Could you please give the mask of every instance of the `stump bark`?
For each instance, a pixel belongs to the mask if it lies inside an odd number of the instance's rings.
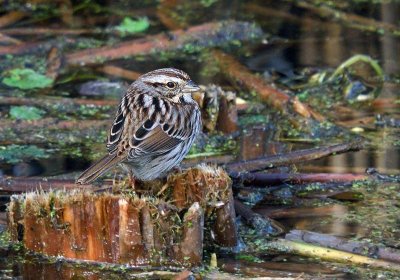
[[[166,182],[167,189],[157,195],[139,196],[132,191],[117,193],[97,193],[80,189],[68,191],[35,192],[13,196],[9,206],[8,217],[10,236],[13,241],[21,241],[28,250],[48,256],[62,256],[66,258],[141,266],[159,266],[163,265],[194,266],[201,264],[203,251],[204,219],[208,219],[208,224],[212,221],[216,242],[222,246],[235,246],[237,242],[237,234],[230,178],[222,169],[203,165],[169,176]],[[163,185],[155,181],[154,185]]]

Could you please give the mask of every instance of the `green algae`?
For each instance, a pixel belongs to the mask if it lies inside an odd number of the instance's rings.
[[[11,106],[10,111],[10,116],[12,119],[21,120],[36,120],[41,119],[46,112],[36,107],[28,106]]]
[[[147,17],[141,17],[137,19],[132,19],[128,17],[125,17],[119,26],[115,28],[120,32],[122,36],[125,36],[129,34],[133,34],[142,32],[146,31],[149,27],[150,23]]]
[[[15,87],[21,89],[27,89],[44,88],[49,87],[53,84],[53,80],[37,72],[32,69],[27,68],[23,69],[19,68],[16,68],[2,74],[6,77],[2,81],[6,86]]]
[[[49,153],[44,149],[33,145],[9,145],[7,146],[0,146],[0,160],[4,162],[9,164],[13,164],[29,159],[41,159],[49,157]]]

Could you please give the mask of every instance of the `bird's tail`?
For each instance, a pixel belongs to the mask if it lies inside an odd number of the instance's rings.
[[[110,154],[105,156],[92,165],[80,175],[76,181],[76,183],[83,184],[88,184],[100,176],[105,172],[115,165],[123,160],[123,158],[117,156],[115,152],[114,154]]]

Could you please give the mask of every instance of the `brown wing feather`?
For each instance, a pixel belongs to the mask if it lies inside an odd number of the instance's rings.
[[[164,124],[156,123],[151,126],[146,128],[146,121],[136,132],[130,144],[132,149],[131,150],[128,157],[128,160],[132,160],[140,156],[152,155],[151,156],[165,153],[173,149],[182,142],[186,140],[186,138],[179,135],[174,136],[175,130],[173,126],[166,126]],[[163,128],[172,128],[172,130],[168,130]]]

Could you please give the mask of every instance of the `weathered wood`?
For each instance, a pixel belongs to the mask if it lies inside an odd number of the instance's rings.
[[[334,249],[341,250],[347,252],[354,253],[374,258],[400,263],[400,250],[372,244],[368,242],[357,241],[353,241],[331,235],[308,231],[300,230],[292,230],[286,234],[285,239],[293,241],[300,241],[317,245]]]
[[[218,50],[212,50],[211,55],[223,73],[236,84],[237,84],[241,87],[245,87],[249,91],[255,91],[263,101],[278,110],[287,114],[289,112],[287,108],[289,108],[303,118],[313,118],[319,121],[323,121],[325,118],[301,102],[296,97],[292,97],[276,88],[269,85],[260,77],[253,74],[244,66],[239,63],[235,58]]]
[[[244,22],[227,21],[225,22],[213,22],[191,27],[185,30],[182,29],[173,31],[168,34],[161,34],[149,36],[141,39],[136,39],[105,47],[88,49],[71,53],[66,56],[66,63],[70,65],[83,65],[91,64],[137,55],[149,54],[162,51],[175,50],[183,49],[186,44],[195,44],[201,47],[209,47],[221,44],[221,39],[224,38],[222,41],[227,42],[231,40],[249,40],[262,34],[261,30],[248,23]]]
[[[200,264],[202,259],[203,226],[204,216],[200,203],[195,203],[189,208],[182,222],[179,218],[178,210],[171,208],[166,213],[159,205],[165,204],[165,202],[142,198],[126,194],[115,195],[108,193],[94,193],[79,191],[72,192],[37,192],[15,197],[9,213],[12,240],[18,240],[18,217],[23,215],[23,243],[28,250],[48,256],[61,256],[71,259],[89,260],[98,262],[121,263],[139,266],[180,265],[192,266]],[[21,208],[22,214],[18,212]]]
[[[268,173],[260,172],[258,173],[242,173],[234,180],[236,180],[244,185],[261,186],[268,186],[279,185],[287,183],[292,184],[303,184],[317,182],[325,183],[330,182],[348,182],[358,180],[365,180],[371,177],[365,174],[353,173]]]
[[[205,211],[208,220],[213,227],[216,242],[220,245],[226,247],[237,246],[237,229],[235,221],[235,217],[234,204],[230,178],[224,170],[218,167],[214,167],[205,165],[200,165],[177,174],[173,174],[168,177],[167,184],[173,189],[172,198],[175,206],[181,209],[186,208],[195,202],[199,202],[202,207]]]
[[[240,177],[240,172],[247,171],[256,171],[264,169],[273,168],[280,166],[292,164],[307,161],[313,160],[332,155],[352,151],[357,151],[363,148],[363,141],[355,141],[352,142],[323,147],[301,150],[294,151],[289,153],[278,155],[280,154],[252,160],[242,161],[231,163],[226,164],[225,166],[229,174],[232,178],[236,178]]]

